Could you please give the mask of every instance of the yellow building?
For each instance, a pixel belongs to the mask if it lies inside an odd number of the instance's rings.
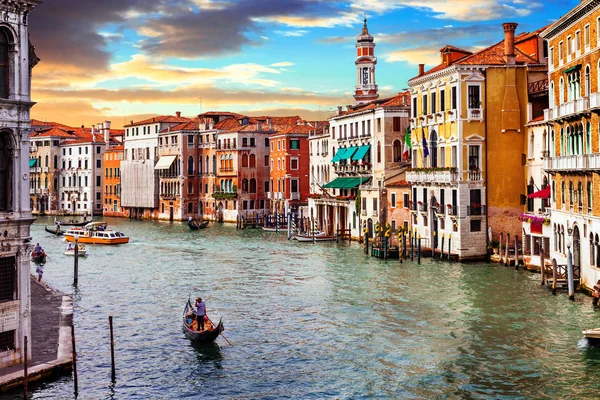
[[[441,64],[426,72],[421,64],[418,76],[409,81],[412,97],[411,133],[413,169],[407,175],[407,180],[411,185],[411,198],[412,226],[422,238],[424,246],[439,249],[441,234],[452,238],[451,253],[462,259],[477,259],[486,256],[488,241],[504,232],[514,235],[520,233],[520,223],[516,218],[522,211],[525,197],[523,164],[525,124],[543,110],[546,97],[533,94],[532,83],[544,79],[547,71],[543,43],[538,32],[515,34],[517,23],[505,23],[504,27],[504,40],[475,53],[450,46],[441,49]]]
[[[549,108],[544,112],[549,128],[549,156],[545,161],[544,169],[552,175],[551,215],[552,237],[550,256],[559,265],[567,264],[567,252],[572,251],[575,278],[585,287],[592,288],[600,277],[600,193],[597,189],[600,185],[600,149],[598,141],[600,100],[599,76],[600,72],[600,0],[584,0],[576,7],[544,30],[540,35],[548,41],[549,57]]]

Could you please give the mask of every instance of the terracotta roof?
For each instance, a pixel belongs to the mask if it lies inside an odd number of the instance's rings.
[[[202,113],[197,117],[208,116],[228,116],[236,118],[240,118],[244,117],[244,115],[233,112],[217,111],[208,111],[203,113]]]
[[[124,145],[118,145],[120,146],[112,147],[110,148],[105,150],[105,152],[120,152],[124,151]]]
[[[192,119],[185,117],[180,117],[172,115],[164,115],[162,116],[158,116],[147,119],[146,120],[138,121],[132,123],[124,126],[125,127],[130,127],[140,125],[145,125],[153,123],[178,123],[187,122]]]
[[[406,106],[410,106],[410,92],[406,91],[407,92],[399,92],[396,96],[374,100],[366,104],[351,106],[350,110],[344,111],[331,117],[333,118],[346,115],[364,111],[381,107]]]
[[[186,130],[188,131],[193,130],[199,130],[200,126],[199,120],[200,119],[196,118],[195,119],[181,123],[177,125],[161,130],[160,133],[169,132],[181,131]]]
[[[73,129],[72,127],[59,123],[48,121],[46,122],[35,119],[31,119],[31,125],[34,130],[38,130],[38,128],[42,128],[42,129],[50,127],[60,127],[66,129]]]
[[[66,129],[61,127],[53,126],[53,127],[42,129],[36,131],[30,135],[31,138],[42,137],[65,137],[72,138],[76,137],[75,133],[73,128]]]
[[[386,183],[386,187],[410,187],[410,184],[405,180],[400,180],[400,181],[388,183]]]
[[[270,118],[272,125],[295,125],[300,121],[304,121],[298,116],[288,116],[284,117],[272,116],[259,116],[257,117],[249,117],[251,121],[255,123],[259,121],[265,121]]]
[[[286,135],[290,134],[297,135],[307,135],[316,128],[309,125],[293,125],[295,126],[290,126],[284,129],[277,133],[277,135]]]
[[[215,124],[215,129],[222,130],[228,130],[233,129],[241,125],[238,122],[235,118],[227,118]]]

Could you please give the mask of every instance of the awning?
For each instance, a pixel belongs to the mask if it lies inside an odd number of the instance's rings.
[[[563,73],[568,73],[581,69],[581,64],[579,64],[564,70]]]
[[[29,166],[30,168],[35,167],[37,160],[38,159],[30,159],[29,162]]]
[[[551,187],[548,185],[543,189],[539,191],[532,193],[528,195],[528,198],[541,198],[543,199],[550,198],[551,194]]]
[[[343,149],[341,148],[340,147],[331,161],[332,162],[339,162],[342,156],[345,154],[346,150],[345,148]]]
[[[363,159],[370,149],[371,146],[369,145],[363,145],[365,146],[360,146],[355,153],[352,158],[352,160],[359,161]]]
[[[345,177],[343,178],[337,178],[327,184],[323,185],[323,188],[342,189],[352,189],[369,180],[369,177]]]
[[[343,158],[341,158],[342,160],[346,159],[350,159],[354,154],[358,148],[359,147],[351,147],[347,148],[345,153],[344,154]]]
[[[158,170],[162,170],[170,168],[171,164],[173,163],[177,156],[162,156],[157,163],[154,168],[154,169]]]

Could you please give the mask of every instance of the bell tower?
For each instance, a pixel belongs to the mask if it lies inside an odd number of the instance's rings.
[[[374,55],[374,49],[375,45],[373,36],[369,34],[367,26],[367,20],[365,16],[364,25],[361,33],[357,38],[357,57],[355,61],[357,72],[357,83],[354,96],[357,104],[363,104],[375,100],[379,97],[378,92],[378,87],[375,82],[375,66],[377,63],[377,59]]]

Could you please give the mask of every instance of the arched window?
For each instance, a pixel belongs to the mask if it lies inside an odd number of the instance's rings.
[[[585,95],[588,96],[591,94],[591,85],[590,70],[590,66],[588,65],[585,70]]]
[[[189,156],[187,162],[187,172],[188,176],[193,175],[194,175],[194,160],[192,156]]]
[[[10,91],[9,88],[9,38],[5,29],[0,29],[0,98],[8,99]]]
[[[201,155],[199,159],[198,169],[198,173],[200,176],[203,172],[203,164]],[[202,204],[200,202],[199,206],[201,209]]]
[[[565,103],[564,102],[564,81],[563,77],[561,77],[559,83],[559,104]]]
[[[402,148],[401,141],[397,139],[398,140],[394,140],[393,145],[393,161],[396,162],[400,162],[401,160],[402,152]]]
[[[248,181],[247,179],[243,179],[242,182],[242,186],[241,191],[244,193],[248,192]]]
[[[220,184],[220,190],[221,192],[225,192],[227,190],[226,187],[225,180],[221,179]]]
[[[252,193],[256,193],[257,189],[256,184],[256,180],[253,178],[251,178],[249,182],[249,192]]]
[[[573,182],[570,182],[569,185],[569,203],[571,207],[573,207],[574,201],[574,191]]]
[[[556,153],[555,146],[555,133],[553,129],[551,132],[551,133],[550,154],[551,155],[549,156],[554,157]]]
[[[241,165],[243,167],[248,167],[248,156],[247,154],[243,154],[242,156]]]
[[[435,130],[433,130],[430,135],[430,144],[429,142],[430,150],[430,166],[434,168],[438,167],[437,141],[438,142],[437,134]]]
[[[45,156],[45,167],[49,167],[49,156],[47,153]]]
[[[592,152],[591,132],[591,124],[588,122],[586,126],[586,134],[585,132],[586,138],[586,150],[585,152],[589,154]]]
[[[577,195],[578,205],[580,209],[581,210],[583,206],[583,186],[582,182],[579,182],[578,185]]]
[[[592,183],[593,182],[589,181],[587,183],[587,202],[588,212],[591,212],[592,210],[592,196],[593,198],[592,191]]]
[[[216,173],[217,168],[216,165],[217,162],[216,155],[213,155],[212,159],[213,167],[212,166],[213,173]]]
[[[378,140],[377,147],[377,163],[381,163],[381,144]]]
[[[206,159],[206,173],[208,174],[210,173],[209,166],[209,157],[207,154]]]
[[[253,154],[251,154],[249,158],[249,167],[251,168],[255,168],[256,166],[256,156]]]
[[[566,202],[565,184],[564,180],[562,183],[561,181],[561,201],[564,206]]]
[[[552,183],[552,201],[556,201],[556,185],[554,181]]]
[[[56,155],[54,155],[54,160],[53,167],[54,169],[58,169],[58,156]]]
[[[12,163],[13,161],[11,141],[9,134],[5,132],[0,132],[0,211],[9,211],[13,208],[11,206],[12,200]]]
[[[552,82],[550,83],[549,92],[549,104],[550,108],[554,107],[555,102],[554,95],[555,95],[554,90],[554,82]]]

